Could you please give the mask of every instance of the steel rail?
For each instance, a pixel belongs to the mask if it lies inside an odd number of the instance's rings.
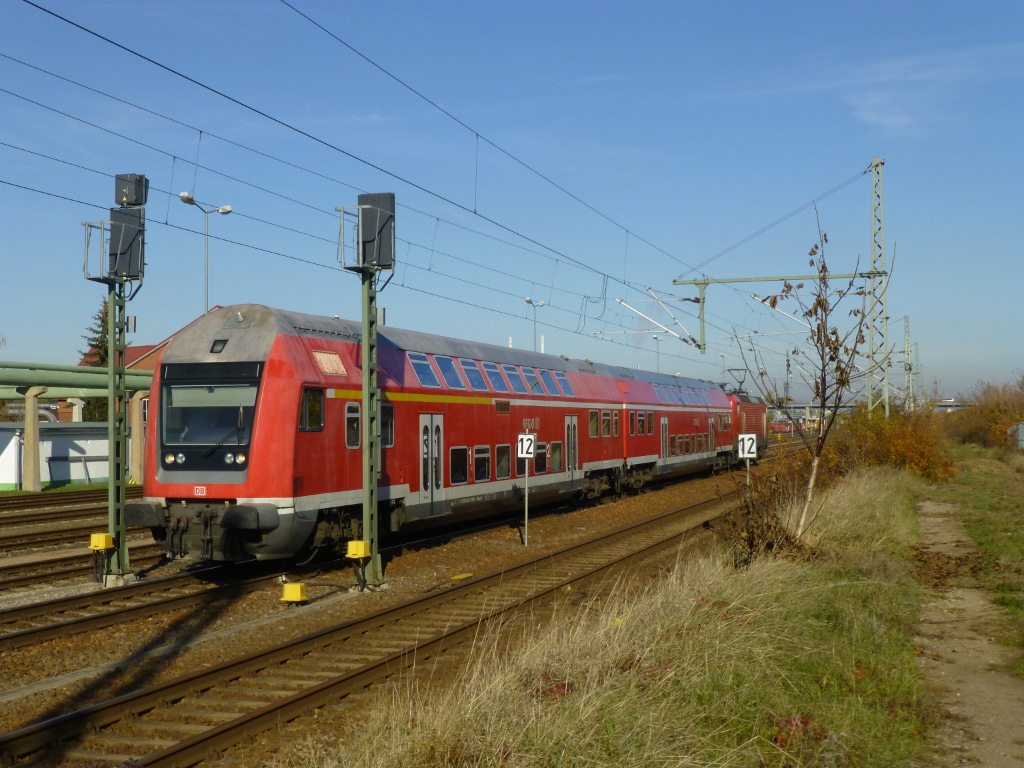
[[[87,518],[103,518],[107,513],[107,508],[103,506],[82,506],[47,508],[9,513],[0,513],[0,526],[40,525],[56,521],[63,521]]]
[[[50,491],[38,493],[23,493],[6,496],[0,496],[0,510],[26,510],[39,509],[86,504],[91,505],[103,505],[107,499],[107,489],[76,491]],[[128,498],[139,498],[144,494],[141,486],[132,486],[125,491]]]
[[[563,586],[600,573],[642,553],[666,546],[702,528],[699,510],[718,506],[723,499],[712,499],[687,506],[527,561],[511,570],[474,578],[459,586],[281,644],[269,650],[196,671],[172,681],[113,699],[0,737],[0,753],[18,761],[51,749],[42,759],[47,765],[63,759],[119,762],[130,759],[138,766],[187,766],[203,760],[212,749],[222,749],[277,722],[343,696],[412,663],[415,658],[436,653],[494,617],[549,594]],[[62,743],[70,739],[99,739],[91,734],[128,717],[133,734],[148,724],[182,734],[203,727],[203,731],[148,755],[112,754],[101,747],[90,750]],[[277,675],[293,677],[283,680],[270,674],[262,679],[270,686],[300,685],[304,690],[271,691],[244,686],[244,681],[277,665]],[[177,704],[179,716],[194,718],[204,715],[215,723],[204,725],[146,720],[149,715],[160,717],[159,707],[166,707],[173,722]],[[166,743],[166,739],[108,735],[108,741],[156,746]],[[230,692],[241,701],[208,696],[216,686],[232,682],[239,688]],[[329,662],[313,658],[315,653],[345,655],[350,661]],[[219,702],[221,706],[253,709],[248,713],[203,709]],[[313,672],[295,667],[307,656]],[[277,701],[263,702],[258,696],[276,696]],[[366,649],[375,642],[378,649]]]

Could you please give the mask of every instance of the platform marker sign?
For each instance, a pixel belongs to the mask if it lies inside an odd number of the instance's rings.
[[[529,498],[529,479],[530,469],[529,460],[533,460],[535,456],[536,446],[536,434],[532,433],[519,433],[517,440],[517,459],[522,459],[527,460],[524,483],[524,529],[523,540],[524,546],[528,546],[528,520]]]
[[[738,457],[742,459],[757,459],[757,453],[756,434],[742,434],[738,436],[739,448],[739,452]]]

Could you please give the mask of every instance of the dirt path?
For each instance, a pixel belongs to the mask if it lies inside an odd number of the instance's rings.
[[[921,650],[920,663],[925,681],[936,694],[939,705],[947,711],[937,731],[933,766],[979,765],[988,768],[1021,768],[1024,764],[1024,681],[1006,671],[1020,651],[993,642],[998,614],[986,591],[952,584],[967,582],[978,562],[974,546],[951,505],[925,501],[918,504],[922,544],[918,553],[919,573],[928,591],[916,640]]]

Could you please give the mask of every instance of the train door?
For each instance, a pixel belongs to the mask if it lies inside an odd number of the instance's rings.
[[[443,512],[444,443],[443,414],[420,414],[420,439],[421,461],[420,494],[421,503],[429,506],[428,516],[438,515]]]
[[[565,454],[567,478],[570,483],[575,483],[578,478],[579,473],[578,454],[578,417],[575,415],[567,415],[565,418]]]
[[[717,452],[717,448],[715,440],[715,427],[714,416],[710,416],[708,422],[708,450],[712,452]]]
[[[668,417],[660,417],[660,424],[661,450],[661,457],[666,459],[669,455],[669,442]]]

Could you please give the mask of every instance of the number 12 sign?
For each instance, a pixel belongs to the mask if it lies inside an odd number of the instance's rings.
[[[517,459],[533,459],[535,456],[536,442],[536,435],[531,433],[523,433],[518,435],[517,444]]]
[[[757,459],[757,446],[755,434],[740,434],[738,438],[739,449],[738,456],[741,459]]]

